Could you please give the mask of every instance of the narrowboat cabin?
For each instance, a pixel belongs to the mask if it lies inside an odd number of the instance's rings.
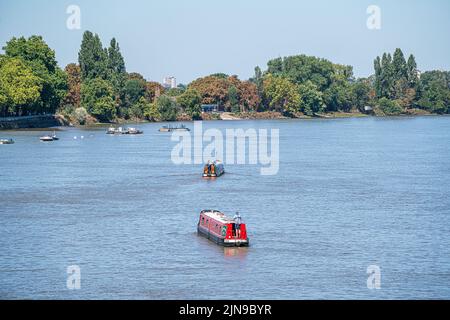
[[[206,178],[214,178],[219,177],[225,173],[224,166],[222,162],[218,161],[211,162],[209,162],[204,166],[203,173],[203,177]]]
[[[246,225],[242,223],[237,228],[235,221],[219,211],[213,210],[205,210],[200,213],[198,225],[198,234],[214,242],[219,245],[227,247],[244,247],[249,246],[249,241],[247,234]]]

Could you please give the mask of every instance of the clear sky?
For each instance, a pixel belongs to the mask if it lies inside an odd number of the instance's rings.
[[[56,51],[57,60],[62,67],[71,62],[76,62],[83,31],[90,30],[99,34],[105,47],[111,38],[116,37],[126,61],[127,71],[140,73],[150,80],[162,81],[163,76],[176,76],[179,82],[187,83],[201,76],[219,72],[238,75],[242,80],[252,76],[255,66],[260,65],[264,70],[268,59],[302,53],[326,58],[338,63],[353,65],[356,76],[369,76],[373,71],[373,59],[384,52],[400,47],[406,55],[413,53],[421,70],[441,69],[450,70],[450,0],[311,0],[307,1],[289,0],[97,0],[0,0],[0,40],[1,46],[13,36],[42,35],[47,43]],[[66,27],[67,7],[73,4],[81,8],[81,30],[70,30]],[[369,30],[365,24],[369,16],[366,12],[368,5],[378,5],[381,10],[381,30]]]

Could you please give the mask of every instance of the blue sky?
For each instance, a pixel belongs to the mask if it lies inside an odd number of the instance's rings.
[[[162,81],[163,76],[175,76],[180,82],[187,83],[201,76],[217,72],[236,74],[244,80],[252,76],[255,65],[259,65],[265,70],[267,60],[276,57],[303,53],[326,58],[338,63],[353,65],[356,76],[367,76],[373,72],[373,59],[381,53],[401,47],[406,55],[414,53],[421,70],[441,69],[450,70],[450,0],[343,0],[339,1],[325,0],[302,1],[296,0],[163,0],[126,0],[0,0],[0,40],[1,46],[13,36],[40,34],[56,52],[58,62],[62,67],[71,62],[76,62],[83,31],[90,30],[99,34],[105,47],[114,36],[120,44],[129,72],[139,72],[150,80]],[[81,8],[81,30],[70,30],[66,28],[66,8],[73,3]],[[366,26],[367,17],[366,8],[372,4],[381,7],[381,30],[369,30]]]

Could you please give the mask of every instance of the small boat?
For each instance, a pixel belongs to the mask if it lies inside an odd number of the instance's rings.
[[[213,163],[209,162],[204,166],[203,173],[203,177],[208,178],[214,178],[219,177],[225,173],[224,166],[222,162],[220,161],[214,161]]]
[[[198,234],[214,242],[219,245],[227,247],[244,247],[249,246],[249,240],[247,236],[246,224],[241,223],[238,228],[234,220],[228,217],[222,212],[215,210],[205,210],[200,213],[198,225]]]
[[[8,145],[13,144],[15,143],[13,139],[0,139],[0,145]]]
[[[133,135],[137,135],[145,133],[141,130],[134,128],[127,128],[128,132],[128,134]]]
[[[106,133],[112,135],[120,135],[129,134],[129,130],[122,127],[117,128],[110,127],[107,131]]]
[[[44,136],[40,137],[40,140],[44,142],[49,142],[54,141],[54,138],[52,136],[46,135],[48,136]]]
[[[110,129],[109,127],[106,133],[107,134],[112,134],[110,135],[115,134],[116,129],[114,127],[110,127]]]
[[[164,126],[158,130],[160,131],[158,132],[165,132],[182,131],[189,131],[191,130],[184,125],[180,125],[182,126],[171,127],[173,126]]]
[[[54,132],[52,136],[53,140],[53,141],[57,141],[60,139],[56,136],[56,132]]]
[[[173,128],[172,131],[189,131],[191,130],[184,125],[181,125],[181,126]]]

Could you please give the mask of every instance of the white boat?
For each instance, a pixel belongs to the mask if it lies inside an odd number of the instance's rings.
[[[46,135],[48,136],[44,136],[40,137],[40,140],[44,142],[49,142],[54,141],[54,138],[52,136]]]
[[[133,135],[143,134],[143,131],[135,128],[127,128],[128,134]]]
[[[0,145],[14,144],[14,140],[12,139],[0,139]]]

